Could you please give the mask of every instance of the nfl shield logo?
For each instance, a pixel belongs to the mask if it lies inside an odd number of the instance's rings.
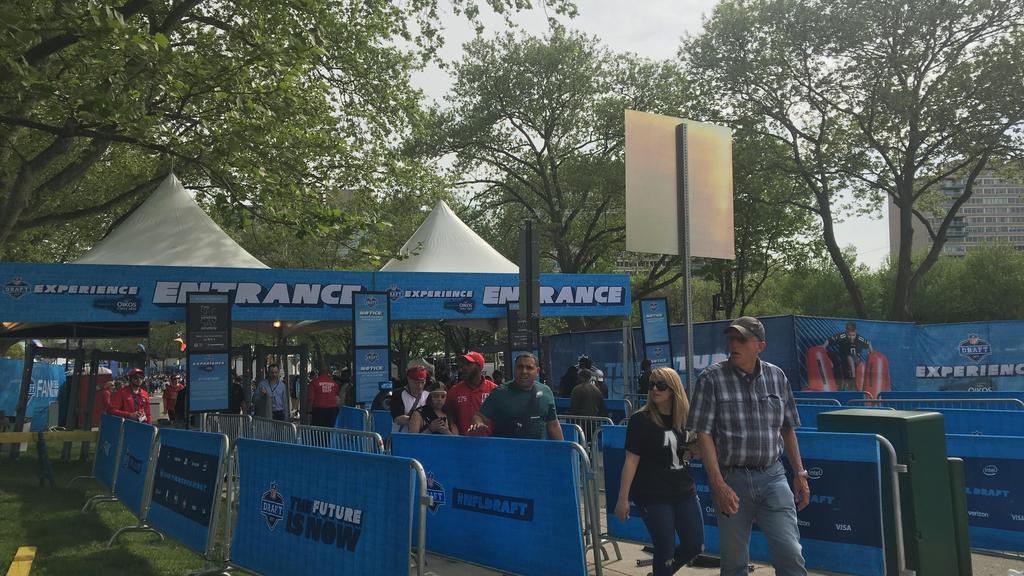
[[[977,363],[987,356],[991,355],[991,349],[990,345],[986,340],[982,339],[976,334],[968,334],[968,338],[960,342],[958,348],[959,354],[963,357],[968,358]]]
[[[268,527],[272,532],[283,516],[283,499],[281,495],[278,491],[276,482],[272,482],[270,489],[263,493],[261,499],[261,513],[266,521]]]
[[[20,277],[14,277],[4,285],[4,292],[11,297],[17,299],[23,296],[31,291],[32,285],[27,283]]]

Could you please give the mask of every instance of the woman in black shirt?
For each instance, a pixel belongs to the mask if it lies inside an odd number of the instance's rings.
[[[629,518],[631,498],[647,528],[654,546],[653,576],[667,576],[673,574],[703,550],[703,524],[700,505],[688,467],[688,460],[684,458],[687,437],[684,427],[689,405],[678,375],[672,368],[659,368],[651,373],[647,404],[630,417],[625,440],[626,456],[615,513],[616,518],[623,522]],[[679,546],[675,546],[676,533],[680,541]]]
[[[449,434],[458,435],[458,430],[453,420],[449,420],[444,410],[446,395],[445,389],[442,384],[439,388],[429,393],[427,404],[413,411],[410,417],[408,431],[412,433],[420,433]]]

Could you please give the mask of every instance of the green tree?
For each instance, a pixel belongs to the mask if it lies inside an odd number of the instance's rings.
[[[426,132],[414,144],[414,151],[438,159],[452,154],[458,188],[469,193],[478,213],[472,220],[484,226],[483,235],[508,256],[515,258],[519,226],[526,217],[538,223],[542,253],[550,268],[569,273],[608,271],[624,244],[623,108],[633,108],[679,115],[684,111],[686,82],[675,64],[648,61],[629,55],[612,55],[589,36],[556,28],[543,38],[506,35],[495,40],[476,39],[465,46],[465,58],[454,66],[455,85],[443,109],[432,111]]]
[[[834,225],[845,213],[838,201],[840,192],[853,191],[862,210],[874,210],[886,196],[899,208],[900,249],[895,264],[894,291],[887,317],[894,320],[910,320],[916,287],[938,258],[949,226],[959,207],[972,196],[974,179],[994,158],[1010,154],[1016,144],[1011,137],[1024,123],[1024,101],[1018,96],[1024,73],[1018,58],[1024,49],[1024,4],[1011,0],[966,3],[954,0],[864,2],[809,0],[726,0],[717,6],[703,33],[685,44],[682,52],[697,86],[722,98],[722,110],[765,118],[768,135],[785,145],[796,176],[802,180],[806,193],[790,200],[820,218],[824,243],[850,297],[856,316],[867,317],[870,307],[835,238]],[[936,227],[926,226],[933,248],[916,266],[911,257],[913,219],[924,220],[917,203],[949,175],[964,175],[968,183]]]
[[[206,202],[230,209],[240,226],[256,217],[272,225],[312,230],[333,215],[323,200],[332,190],[372,187],[381,168],[394,160],[394,135],[408,131],[418,111],[418,94],[409,85],[409,72],[429,58],[440,43],[438,0],[414,0],[397,5],[387,1],[291,0],[123,0],[56,1],[11,0],[0,5],[0,251],[15,235],[82,218],[104,216],[102,224],[141,201],[171,167]],[[505,13],[530,7],[529,0],[492,0],[486,5]],[[451,0],[447,5],[475,20],[480,10],[475,0]],[[573,13],[570,2],[559,0],[547,4],[557,13]],[[87,241],[96,239],[106,225],[86,229]]]

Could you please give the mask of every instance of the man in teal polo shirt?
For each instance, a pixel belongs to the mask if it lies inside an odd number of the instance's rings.
[[[473,424],[468,429],[472,432],[490,425],[494,428],[492,436],[515,438],[564,440],[560,424],[557,418],[553,394],[548,386],[537,381],[539,369],[536,357],[529,353],[523,353],[516,358],[514,380],[496,389],[489,395],[473,418]]]

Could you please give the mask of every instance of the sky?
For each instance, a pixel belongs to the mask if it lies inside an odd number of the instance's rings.
[[[579,14],[573,19],[559,18],[564,26],[597,36],[611,50],[617,52],[631,52],[643,57],[660,60],[674,58],[683,36],[698,34],[702,30],[703,19],[711,14],[717,0],[576,0]],[[836,234],[840,247],[855,245],[859,262],[876,269],[884,262],[889,250],[887,217],[877,213],[874,217],[855,217],[837,225]],[[461,58],[463,44],[473,38],[474,30],[461,18],[452,16],[446,19],[445,44],[439,55],[444,61],[455,61]],[[413,83],[423,91],[428,99],[441,102],[451,85],[451,79],[446,71],[437,66],[431,66],[413,76]],[[547,29],[547,18],[542,8],[514,15],[512,20],[525,31],[541,36]],[[506,31],[508,27],[500,17],[484,15],[485,37]]]

